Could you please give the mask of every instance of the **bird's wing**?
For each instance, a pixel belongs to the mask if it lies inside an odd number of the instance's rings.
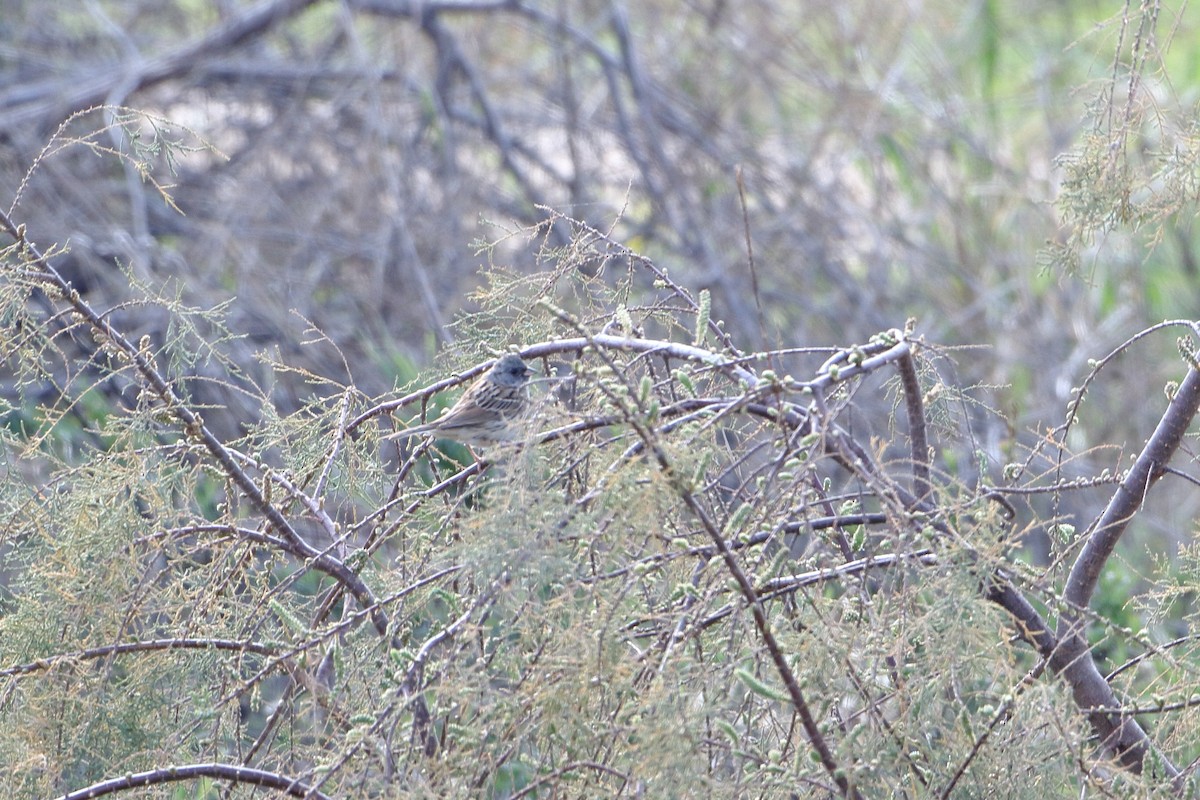
[[[521,392],[486,392],[476,398],[476,405],[485,411],[497,413],[503,416],[512,416],[518,414],[524,405],[525,399]]]

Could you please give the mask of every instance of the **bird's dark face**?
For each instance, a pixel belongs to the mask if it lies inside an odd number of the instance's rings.
[[[503,385],[519,385],[525,381],[531,373],[530,369],[520,357],[514,354],[506,354],[498,360],[492,368],[493,378]]]

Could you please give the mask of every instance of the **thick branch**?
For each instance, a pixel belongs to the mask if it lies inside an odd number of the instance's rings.
[[[1088,606],[1104,566],[1130,521],[1143,503],[1150,488],[1162,475],[1200,407],[1200,371],[1193,367],[1180,385],[1158,425],[1130,470],[1118,486],[1109,503],[1093,527],[1093,532],[1084,545],[1070,572],[1064,595],[1067,602],[1081,608]]]
[[[1143,503],[1151,486],[1161,477],[1200,407],[1200,371],[1192,367],[1169,404],[1156,429],[1097,520],[1070,572],[1064,593],[1067,609],[1083,609],[1088,606],[1102,571],[1120,538]],[[1067,681],[1078,706],[1086,711],[1091,725],[1127,768],[1139,772],[1152,746],[1147,734],[1132,717],[1101,710],[1121,707],[1120,702],[1093,659],[1087,637],[1086,621],[1080,613],[1069,610],[1062,615],[1058,628],[1059,644],[1052,653],[1051,667]],[[1179,774],[1175,766],[1162,759],[1166,772],[1173,777]]]
[[[918,498],[929,499],[931,495],[929,452],[922,396],[913,354],[909,351],[897,361],[898,368],[904,393],[908,421],[912,455],[913,489]]]

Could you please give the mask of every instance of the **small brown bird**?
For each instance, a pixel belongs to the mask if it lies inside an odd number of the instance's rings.
[[[521,432],[513,423],[524,414],[528,407],[528,380],[531,370],[520,357],[514,354],[506,354],[496,361],[489,371],[468,389],[450,410],[432,422],[396,432],[384,438],[391,439],[430,434],[474,447],[480,447],[514,440]]]

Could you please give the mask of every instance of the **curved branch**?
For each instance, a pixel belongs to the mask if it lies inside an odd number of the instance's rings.
[[[524,358],[531,359],[569,352],[577,352],[587,347],[599,345],[606,348],[641,353],[658,353],[683,360],[696,361],[710,366],[728,369],[736,380],[744,380],[752,385],[758,380],[753,372],[740,365],[740,360],[715,353],[707,349],[664,340],[629,338],[597,333],[593,336],[555,340],[526,347],[518,353]],[[493,364],[490,360],[463,372],[391,401],[379,404],[365,411],[346,424],[346,431],[351,432],[370,419],[431,396],[483,373]]]
[[[61,796],[58,800],[88,800],[132,788],[159,785],[205,777],[272,788],[289,796],[314,800],[330,800],[329,796],[299,781],[273,772],[236,765],[215,763],[203,763],[168,767],[106,780]]]

